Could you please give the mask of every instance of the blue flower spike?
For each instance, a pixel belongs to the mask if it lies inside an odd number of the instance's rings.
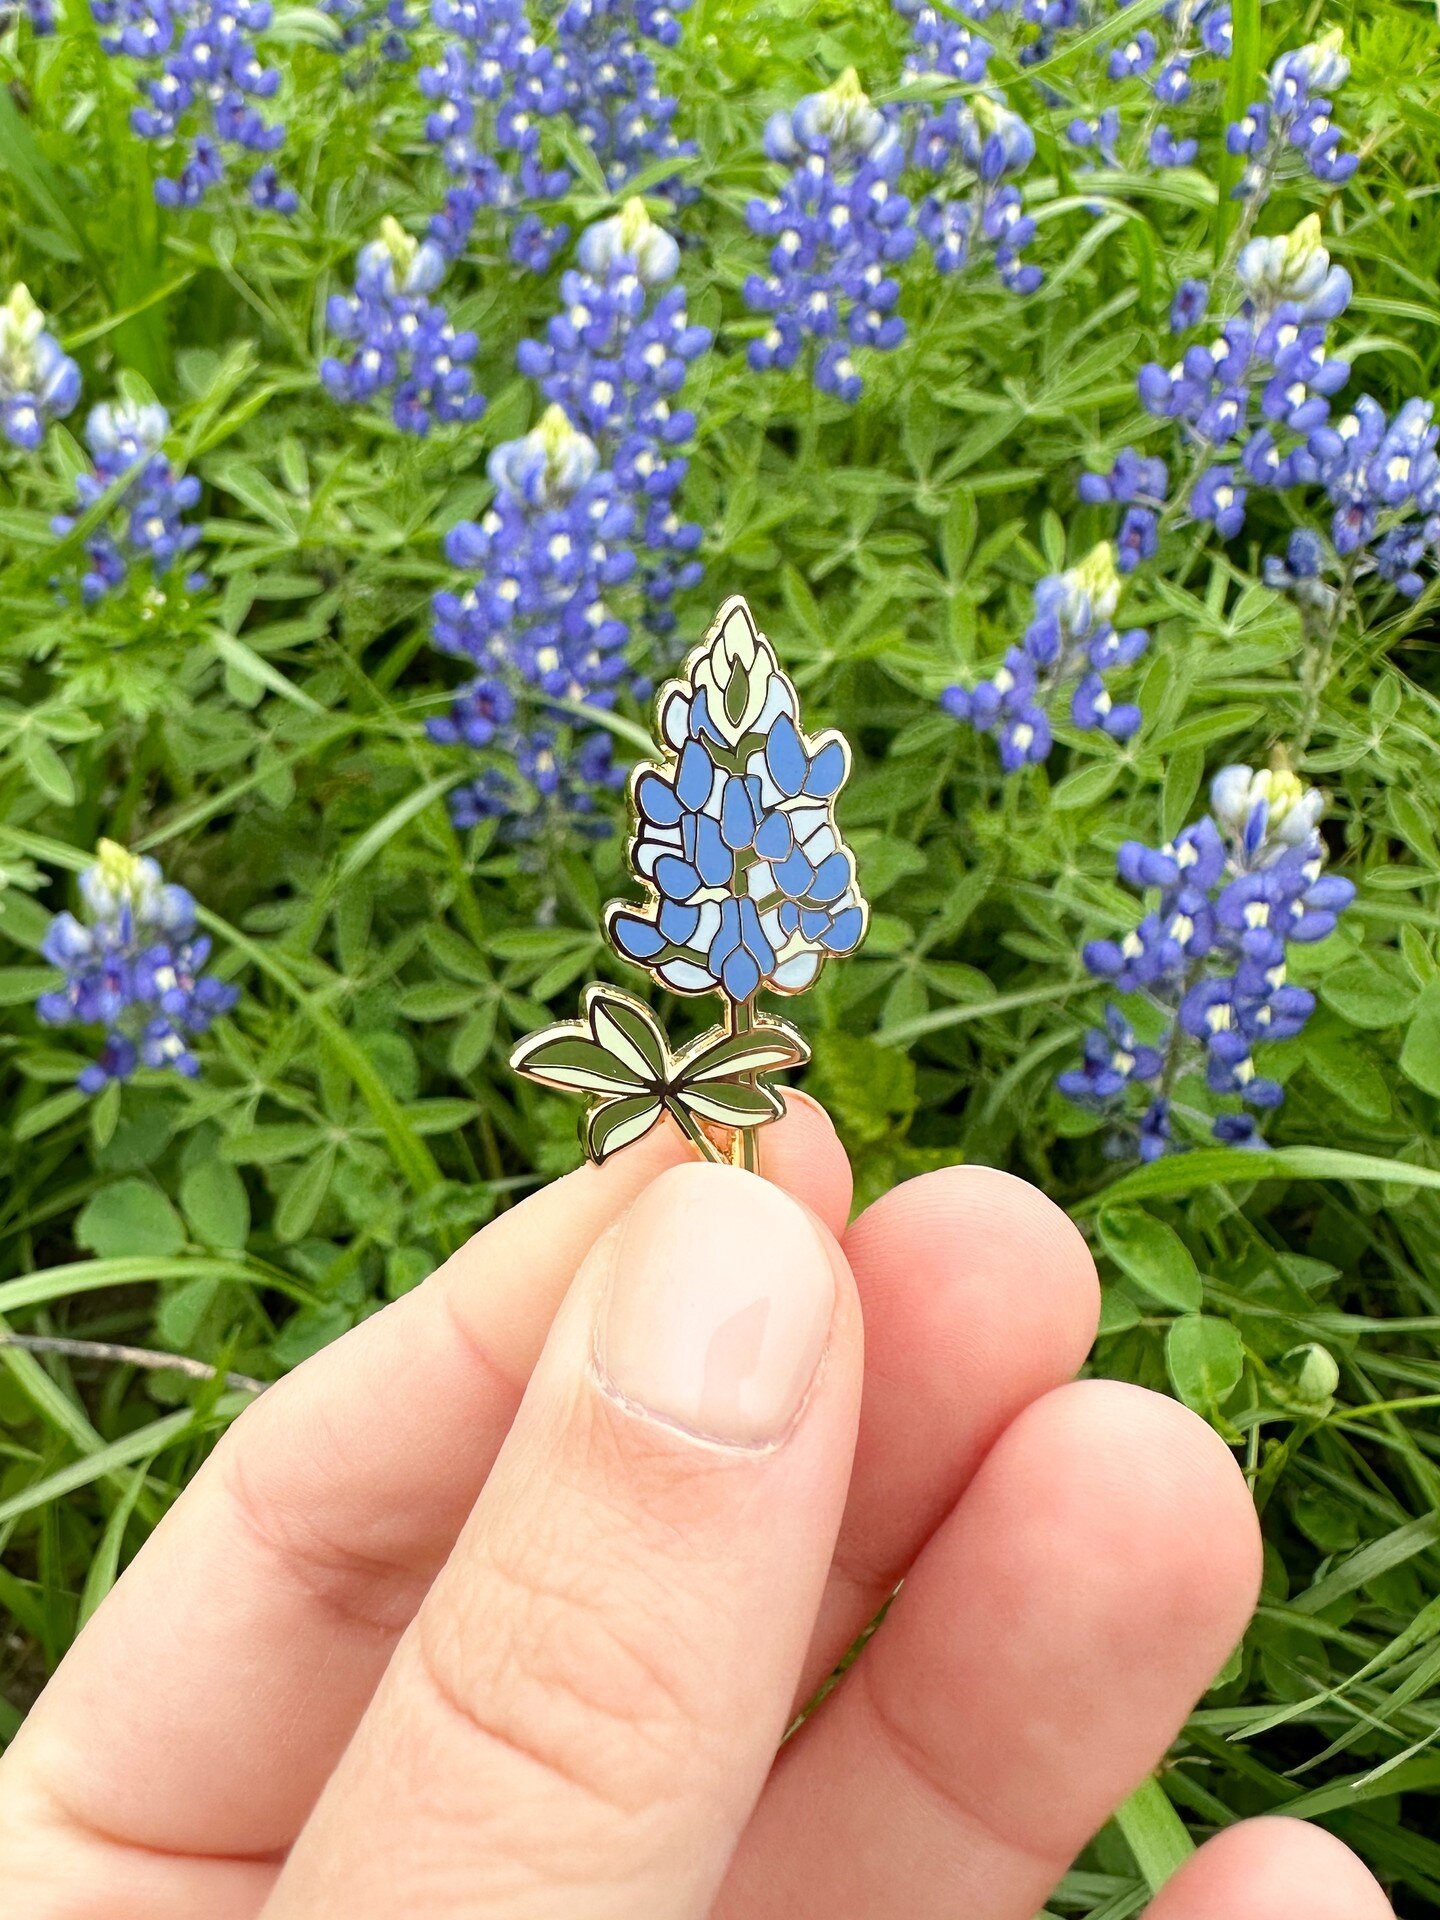
[[[646,896],[638,906],[615,900],[606,911],[606,932],[617,953],[675,994],[720,996],[724,1020],[678,1053],[642,1001],[606,985],[586,988],[581,1021],[560,1023],[524,1040],[511,1057],[517,1073],[589,1097],[582,1138],[596,1162],[643,1135],[667,1113],[705,1158],[755,1169],[757,1128],[784,1111],[768,1075],[804,1064],[809,1048],[790,1023],[756,1011],[761,990],[788,996],[811,987],[826,961],[852,953],[864,937],[869,912],[834,816],[835,801],[850,771],[850,747],[835,731],[810,737],[802,730],[797,692],[742,597],[728,598],[678,678],[661,688],[656,709],[663,758],[636,767],[630,785],[633,825],[628,861]]]

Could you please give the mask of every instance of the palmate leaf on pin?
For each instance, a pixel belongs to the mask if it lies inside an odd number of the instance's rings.
[[[596,983],[585,990],[583,1020],[555,1024],[523,1042],[512,1057],[514,1070],[543,1084],[591,1096],[583,1127],[585,1150],[596,1163],[642,1137],[667,1113],[692,1137],[704,1123],[742,1132],[779,1117],[783,1102],[759,1075],[803,1065],[809,1059],[809,1046],[787,1022],[768,1021],[740,1034],[715,1029],[673,1054],[661,1026],[644,1003],[617,988]]]

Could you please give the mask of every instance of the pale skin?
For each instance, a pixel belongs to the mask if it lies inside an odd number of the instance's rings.
[[[1132,1387],[1074,1380],[1095,1332],[1097,1281],[1084,1241],[1061,1213],[1025,1183],[985,1169],[952,1169],[905,1184],[849,1224],[850,1172],[827,1118],[794,1097],[761,1146],[761,1176],[698,1162],[680,1139],[658,1131],[601,1169],[585,1167],[498,1219],[425,1284],[304,1365],[241,1418],[86,1628],[0,1765],[0,1853],[7,1910],[32,1920],[453,1920],[1031,1920],[1077,1851],[1159,1759],[1242,1633],[1257,1593],[1260,1545],[1244,1478],[1211,1429],[1173,1402]],[[1360,1862],[1324,1831],[1260,1820],[1213,1839],[1154,1899],[1148,1920],[1386,1920],[1392,1909]],[[904,1589],[850,1673],[782,1749],[786,1725],[903,1577]]]

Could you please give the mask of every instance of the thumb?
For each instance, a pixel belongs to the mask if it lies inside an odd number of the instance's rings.
[[[595,1246],[574,1282],[488,1484],[281,1875],[266,1918],[468,1915],[483,1920],[691,1920],[707,1914],[783,1733],[840,1522],[855,1435],[861,1375],[860,1316],[849,1271],[835,1242],[790,1197],[751,1174],[697,1162],[662,1174]]]

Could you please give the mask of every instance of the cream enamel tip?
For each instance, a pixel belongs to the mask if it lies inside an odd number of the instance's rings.
[[[714,1443],[743,1448],[770,1447],[785,1437],[803,1406],[828,1341],[836,1296],[832,1262],[815,1226],[796,1202],[752,1173],[699,1162],[665,1172],[640,1195],[611,1245],[612,1268],[600,1300],[593,1355],[600,1384],[633,1411]]]

